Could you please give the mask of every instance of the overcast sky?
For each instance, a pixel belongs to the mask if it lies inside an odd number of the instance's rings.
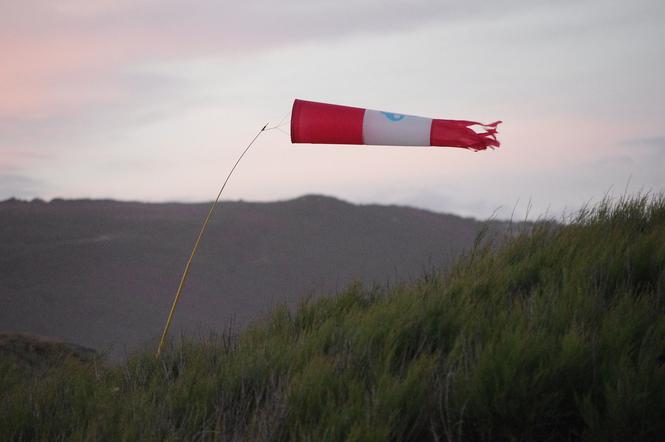
[[[82,0],[46,1],[2,1],[0,15],[0,198],[110,198],[153,201],[202,201],[212,199],[238,154],[266,121],[278,122],[288,116],[294,97],[439,118],[505,121],[500,127],[501,149],[476,153],[459,149],[433,148],[292,145],[287,134],[275,130],[263,134],[237,170],[224,198],[267,201],[319,192],[359,203],[403,204],[479,217],[509,217],[515,205],[520,215],[531,199],[532,214],[558,214],[610,194],[665,189],[665,4],[662,0],[526,1],[352,1],[293,0],[271,1]]]

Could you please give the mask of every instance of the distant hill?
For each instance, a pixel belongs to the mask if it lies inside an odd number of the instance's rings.
[[[0,203],[0,332],[26,332],[57,337],[103,351],[111,349],[114,355],[121,355],[158,336],[191,247],[209,204],[152,204],[98,200],[54,200],[50,202],[10,200]],[[463,249],[471,245],[484,224],[476,220],[400,206],[354,205],[329,197],[311,195],[291,200],[271,203],[223,202],[217,211],[193,265],[189,281],[175,319],[174,333],[185,329],[196,332],[227,328],[231,320],[239,327],[278,304],[296,305],[303,297],[339,291],[355,280],[381,284],[410,280],[431,269],[446,267]]]

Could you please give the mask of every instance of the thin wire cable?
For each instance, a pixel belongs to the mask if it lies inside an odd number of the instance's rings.
[[[284,134],[288,136],[290,136],[290,134],[284,130],[279,127],[276,127],[272,129],[275,129]]]
[[[290,112],[287,112],[279,121],[277,124],[267,129],[268,130],[277,129],[285,125],[290,123],[290,120],[287,121],[287,117],[289,116]]]
[[[190,270],[191,264],[217,204],[231,176],[242,159],[249,150],[260,135],[266,130],[268,124],[265,124],[254,137],[244,150],[237,160],[227,176],[216,198],[211,205],[207,215],[205,218],[185,267],[175,296],[162,334],[159,343],[156,353],[157,358],[160,356],[162,348],[172,322],[176,307],[180,298]]]

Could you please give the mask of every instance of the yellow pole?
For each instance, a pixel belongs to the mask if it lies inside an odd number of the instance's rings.
[[[245,149],[235,163],[225,180],[216,198],[211,205],[207,215],[204,220],[182,274],[178,288],[176,293],[162,334],[159,343],[156,353],[156,357],[159,357],[174,316],[175,309],[180,298],[190,270],[191,264],[216,206],[228,181],[241,160],[262,132],[266,131],[267,123],[259,131]]]

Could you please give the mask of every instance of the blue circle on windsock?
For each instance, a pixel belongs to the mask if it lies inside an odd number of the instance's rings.
[[[384,111],[380,112],[389,120],[395,122],[400,121],[405,118],[405,115],[398,114],[387,112],[382,112]]]

